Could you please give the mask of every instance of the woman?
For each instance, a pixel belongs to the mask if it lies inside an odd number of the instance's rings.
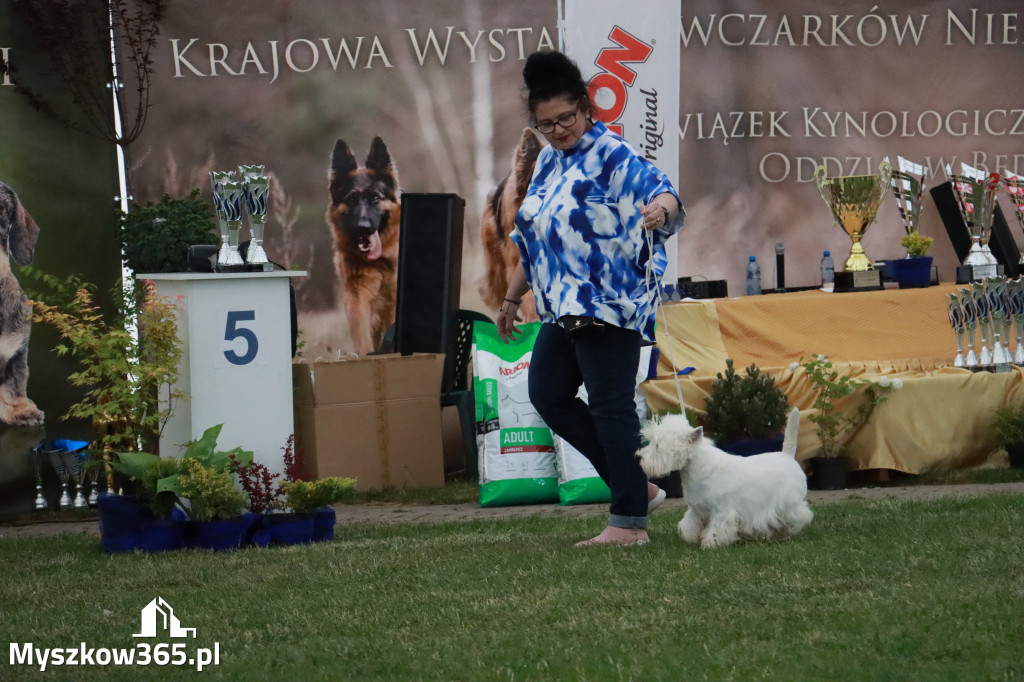
[[[620,137],[592,119],[593,107],[579,69],[568,57],[556,51],[530,54],[523,71],[532,125],[550,142],[539,154],[531,184],[518,214],[512,238],[520,250],[521,262],[512,278],[497,319],[498,334],[506,341],[515,339],[515,321],[522,296],[532,288],[542,325],[533,349],[529,374],[529,393],[532,404],[551,429],[585,455],[611,490],[610,523],[599,535],[576,546],[603,544],[631,545],[648,543],[647,514],[663,501],[666,494],[648,481],[635,456],[641,444],[634,395],[641,346],[653,343],[655,284],[665,269],[664,241],[682,226],[684,212],[669,179]],[[576,397],[581,383],[586,386],[589,405]]]

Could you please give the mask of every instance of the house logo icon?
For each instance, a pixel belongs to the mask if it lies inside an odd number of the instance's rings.
[[[168,632],[170,637],[177,638],[196,637],[196,628],[182,628],[178,618],[174,615],[172,607],[160,597],[156,597],[141,612],[141,633],[136,634],[132,637],[156,637],[159,628]]]

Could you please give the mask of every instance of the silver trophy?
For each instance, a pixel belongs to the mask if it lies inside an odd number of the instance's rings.
[[[990,337],[991,311],[984,281],[972,283],[973,297],[980,335],[981,347],[979,358],[979,366],[989,368],[993,361],[991,352],[988,343]]]
[[[44,494],[42,476],[42,472],[40,464],[40,451],[38,445],[33,451],[33,467],[36,484],[36,495],[34,503],[35,510],[40,511],[48,509],[48,503]]]
[[[971,237],[972,245],[963,265],[972,267],[972,279],[998,276],[998,262],[989,248],[989,242],[996,201],[996,193],[1000,180],[999,174],[993,173],[989,174],[962,163],[962,175],[953,174],[949,165],[945,167],[964,220]]]
[[[904,223],[905,230],[908,235],[919,231],[920,217],[922,206],[921,198],[925,189],[929,171],[928,167],[914,163],[902,157],[898,157],[898,170],[894,169],[891,176],[891,185],[900,215]]]
[[[51,463],[61,482],[62,486],[58,505],[61,510],[67,509],[72,507],[72,499],[69,493],[69,485],[71,465],[73,462],[68,460],[66,456],[68,453],[57,450],[51,450],[47,452]]]
[[[1002,321],[1002,330],[1001,339],[1005,356],[1005,363],[1008,365],[1013,364],[1013,354],[1011,338],[1013,329],[1013,281],[1008,278],[1003,278],[1001,287],[1002,307],[1004,314]]]
[[[960,296],[961,306],[964,316],[964,323],[966,331],[967,341],[967,353],[964,366],[972,370],[978,367],[979,363],[979,359],[975,352],[976,338],[976,332],[978,323],[977,307],[975,303],[972,289],[960,289]]]
[[[244,270],[245,264],[238,249],[238,234],[241,224],[240,201],[229,206],[229,185],[236,185],[232,173],[225,171],[210,171],[214,205],[221,237],[221,243],[217,257],[216,268],[218,272],[234,272]]]
[[[966,362],[963,352],[964,348],[965,319],[960,300],[957,294],[953,293],[948,293],[948,317],[955,334],[957,352],[955,357],[954,364],[955,367],[966,367]]]
[[[269,177],[263,174],[263,165],[258,165],[239,166],[239,173],[242,178],[244,190],[245,205],[249,215],[251,239],[247,252],[246,259],[249,271],[270,271],[274,268],[269,261],[263,247],[264,234],[267,212],[267,200],[269,189]]]
[[[1005,302],[1005,277],[988,278],[985,283],[986,293],[990,314],[991,325],[992,351],[992,362],[996,367],[996,371],[1008,371],[1012,358],[1001,340],[1005,338],[1008,344],[1008,336],[1006,326],[1007,313]]]
[[[89,490],[92,486],[90,481],[89,466],[90,453],[88,449],[82,449],[76,452],[71,453],[74,457],[74,461],[71,467],[71,473],[76,483],[77,489],[73,504],[74,508],[84,508],[94,504],[96,494],[94,490],[90,495]]]
[[[1006,289],[1008,295],[1010,315],[1016,340],[1016,345],[1013,355],[1013,364],[1024,365],[1024,328],[1024,279],[1020,278],[1013,280],[1008,280]]]

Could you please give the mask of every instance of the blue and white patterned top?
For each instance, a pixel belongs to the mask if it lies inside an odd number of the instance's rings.
[[[548,145],[540,152],[528,192],[517,215],[512,238],[519,249],[526,277],[534,294],[541,321],[552,322],[565,315],[590,315],[608,323],[640,332],[646,341],[654,342],[654,297],[667,263],[664,242],[681,228],[685,214],[680,204],[678,216],[667,226],[652,232],[654,251],[652,280],[647,284],[648,249],[641,210],[658,194],[668,192],[679,198],[666,175],[645,159],[628,142],[608,130],[603,123],[597,121],[572,150],[559,151]]]

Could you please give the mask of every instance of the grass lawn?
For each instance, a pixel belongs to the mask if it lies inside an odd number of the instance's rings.
[[[219,645],[220,662],[199,673],[189,667],[50,667],[44,674],[6,659],[0,664],[2,680],[557,680],[1024,680],[1024,495],[995,495],[927,502],[853,501],[816,507],[816,520],[795,540],[778,544],[748,543],[722,550],[700,551],[674,536],[680,510],[652,516],[652,544],[642,547],[573,549],[571,543],[598,531],[604,521],[539,518],[426,526],[340,526],[335,542],[310,546],[216,553],[185,551],[162,555],[102,555],[97,538],[69,536],[0,539],[4,577],[0,584],[0,630],[7,641],[45,647],[125,648],[142,643],[185,642],[188,653]],[[141,609],[158,596],[172,606],[183,627],[198,629],[195,640],[139,639]]]

